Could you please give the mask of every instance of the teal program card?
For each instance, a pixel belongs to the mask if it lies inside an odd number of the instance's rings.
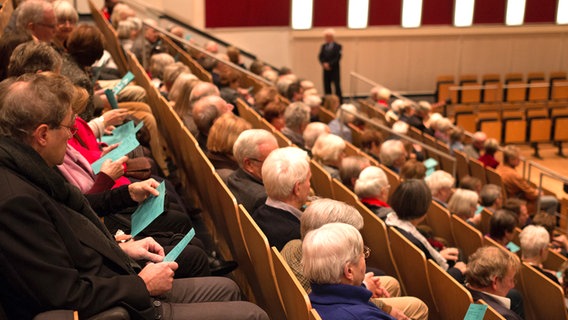
[[[164,181],[156,188],[160,194],[157,196],[151,196],[144,201],[136,210],[132,215],[131,220],[131,236],[134,237],[142,231],[161,214],[163,213],[164,209],[164,202],[166,191]]]
[[[479,304],[471,304],[464,318],[464,320],[482,320],[484,317],[485,313],[487,309],[487,305]]]
[[[183,250],[189,243],[193,238],[195,235],[195,230],[192,228],[176,246],[166,255],[163,261],[168,262],[175,261],[179,255]]]
[[[131,151],[135,149],[139,144],[139,143],[135,136],[129,136],[124,139],[118,146],[117,148],[113,150],[108,153],[103,157],[93,163],[92,162],[92,167],[94,174],[98,174],[101,169],[102,163],[108,159],[115,161],[121,157],[127,154]]]

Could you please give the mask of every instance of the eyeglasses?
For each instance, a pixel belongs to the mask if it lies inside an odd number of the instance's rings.
[[[71,135],[75,135],[77,133],[78,129],[77,127],[73,125],[74,126],[70,126],[61,124],[60,127],[63,127],[68,129],[71,134]]]
[[[363,252],[365,260],[366,259],[368,259],[371,253],[371,249],[369,247],[365,246],[364,247]]]

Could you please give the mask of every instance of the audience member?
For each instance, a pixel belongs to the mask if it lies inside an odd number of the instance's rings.
[[[281,131],[286,137],[290,139],[292,143],[299,147],[303,147],[305,145],[304,140],[302,134],[306,127],[309,123],[310,119],[310,108],[302,102],[296,102],[289,105],[286,109],[284,113],[285,123],[285,127]]]
[[[482,189],[482,183],[480,179],[479,178],[468,175],[466,175],[460,180],[459,184],[459,188],[470,190],[475,192],[479,195]]]
[[[319,136],[312,149],[312,155],[313,159],[322,165],[323,169],[329,173],[331,177],[340,180],[340,169],[342,161],[345,156],[345,151],[346,145],[344,140],[333,134],[325,134]]]
[[[317,94],[313,95],[308,95],[304,94],[303,102],[310,107],[310,121],[311,123],[320,121],[319,116],[319,112],[321,105],[322,101],[320,97]]]
[[[411,159],[406,161],[402,167],[400,171],[399,175],[402,180],[417,179],[421,180],[425,178],[426,174],[426,169],[425,165],[421,162],[415,159]]]
[[[427,319],[427,308],[425,304],[416,298],[410,297],[400,297],[400,285],[397,280],[389,276],[376,276],[371,272],[367,272],[363,283],[367,289],[374,293],[370,301],[371,301],[384,311],[399,319],[409,317],[412,319]],[[344,203],[330,199],[319,199],[310,203],[310,204],[302,216],[301,221],[301,229],[302,239],[309,232],[329,223],[339,222],[351,225],[360,230],[363,226],[363,219],[356,209]],[[311,292],[310,283],[303,274],[302,257],[302,240],[295,239],[286,244],[281,253],[300,283],[308,293]]]
[[[267,196],[266,202],[253,212],[252,217],[267,237],[269,244],[281,250],[288,241],[300,238],[300,218],[302,214],[301,209],[306,202],[310,191],[310,182],[311,174],[309,160],[306,152],[298,148],[292,147],[287,147],[274,150],[265,160],[261,172]]]
[[[498,243],[505,247],[506,247],[508,243],[512,241],[514,237],[514,231],[518,224],[518,219],[516,214],[506,209],[499,209],[492,215],[490,221],[490,225],[489,236]]]
[[[336,113],[336,118],[328,124],[332,133],[340,137],[349,142],[352,142],[352,135],[351,130],[348,126],[348,124],[353,123],[356,118],[357,111],[357,107],[352,104],[342,104]]]
[[[226,103],[220,96],[210,95],[204,97],[193,104],[192,111],[192,115],[199,132],[196,138],[199,145],[205,152],[207,149],[207,142],[210,130],[217,118],[226,113],[230,113],[234,109],[232,105]],[[195,87],[192,92],[195,91]]]
[[[507,145],[503,151],[503,163],[497,169],[497,171],[501,176],[508,197],[513,198],[519,198],[527,201],[527,206],[530,215],[534,215],[536,212],[537,201],[540,201],[540,209],[545,211],[552,215],[556,214],[557,211],[558,201],[554,196],[542,195],[539,190],[531,186],[529,182],[522,177],[515,169],[520,163],[520,152],[517,146]]]
[[[281,131],[285,128],[286,124],[285,116],[285,112],[287,108],[286,104],[284,102],[277,101],[268,103],[264,108],[263,117],[272,125],[273,125],[276,130]]]
[[[443,117],[436,122],[436,128],[435,132],[434,137],[440,141],[449,145],[450,141],[450,136],[451,130],[453,126],[451,120],[448,119]]]
[[[268,319],[265,313],[250,303],[233,301],[239,298],[238,287],[227,278],[201,278],[172,280],[178,265],[174,262],[163,262],[164,250],[151,238],[118,244],[102,224],[85,199],[76,189],[71,187],[51,168],[63,161],[67,140],[71,137],[73,114],[70,104],[74,93],[72,84],[62,76],[48,77],[42,74],[28,74],[21,77],[8,79],[0,84],[0,165],[3,177],[10,187],[2,192],[0,226],[3,246],[2,268],[8,280],[2,286],[3,308],[9,318],[30,319],[40,312],[72,306],[84,317],[90,317],[113,306],[126,306],[131,318],[184,319],[188,316],[199,318],[224,317],[228,314],[240,319],[260,318]],[[110,206],[119,206],[129,197],[140,203],[150,194],[156,195],[157,182],[148,182],[100,195],[97,202]],[[150,261],[142,269],[133,259]],[[43,227],[30,231],[31,225]]]
[[[348,156],[343,158],[340,168],[340,175],[341,181],[345,187],[349,188],[352,192],[354,189],[355,183],[359,176],[362,170],[370,166],[371,165],[370,161],[366,157],[360,156]]]
[[[479,157],[479,161],[483,163],[485,167],[490,167],[494,169],[495,169],[499,166],[500,162],[495,159],[495,154],[498,150],[499,146],[498,140],[491,138],[485,141],[484,145],[484,149],[485,151],[483,155]]]
[[[16,28],[19,30],[27,30],[34,38],[41,42],[51,43],[55,35],[57,23],[53,6],[51,2],[36,0],[28,0],[20,5],[18,9],[19,12],[16,18]]]
[[[478,131],[473,134],[473,136],[472,143],[465,146],[464,147],[464,151],[469,158],[475,159],[479,159],[481,155],[481,152],[484,148],[485,141],[487,140],[487,136],[484,132]]]
[[[467,287],[475,301],[482,299],[507,320],[522,320],[521,316],[512,310],[512,301],[507,296],[508,292],[515,287],[515,278],[516,274],[520,269],[520,264],[517,257],[506,251],[496,247],[488,246],[480,248],[473,254],[469,258],[466,275]]]
[[[554,271],[544,269],[543,264],[542,263],[547,260],[550,241],[550,236],[548,232],[544,227],[530,225],[525,227],[519,235],[522,255],[522,261],[529,264],[545,276],[560,286],[559,280]]]
[[[412,126],[418,129],[423,132],[433,136],[434,135],[434,131],[427,127],[426,127],[425,123],[429,122],[430,114],[432,108],[431,104],[426,101],[419,101],[415,107],[415,114],[411,116],[408,123]]]
[[[475,214],[477,209],[479,195],[476,192],[469,190],[458,188],[453,194],[450,199],[448,205],[448,209],[450,213],[456,215],[469,224],[478,229],[481,221],[481,214]]]
[[[144,22],[145,23],[143,35],[135,39],[132,45],[131,51],[136,55],[136,57],[143,67],[147,69],[150,64],[150,57],[155,54],[162,52],[161,43],[159,36],[159,32],[152,27],[158,27],[158,22],[152,19],[145,19]]]
[[[338,97],[335,95],[331,94],[329,95],[325,95],[323,99],[323,107],[328,110],[334,113],[336,113],[340,106],[340,101]]]
[[[347,224],[337,223],[330,223],[310,232],[305,236],[302,246],[302,257],[303,273],[310,282],[312,291],[309,295],[312,306],[323,319],[395,319],[369,301],[373,293],[362,285],[365,275],[366,264],[365,260],[370,253],[363,244],[362,237],[355,227]]]
[[[406,161],[408,155],[403,143],[399,140],[388,140],[383,142],[380,148],[380,157],[381,163],[389,169],[398,174],[400,170]]]
[[[387,203],[390,187],[386,174],[380,167],[370,166],[362,170],[355,184],[354,191],[362,203],[380,218],[385,220],[388,214],[393,211]]]
[[[218,118],[211,127],[208,137],[207,144],[207,150],[206,155],[209,159],[222,179],[225,181],[231,173],[238,169],[238,164],[233,155],[233,147],[236,140],[240,134],[244,131],[252,128],[252,126],[245,120],[231,113],[225,113]]]
[[[425,178],[425,181],[430,190],[432,195],[432,199],[445,208],[448,207],[447,203],[450,198],[452,194],[452,188],[454,185],[455,181],[451,174],[441,170],[435,170],[432,174]]]
[[[227,180],[227,185],[235,197],[238,203],[242,204],[249,213],[254,213],[256,209],[265,203],[267,197],[262,177],[262,166],[265,160],[272,151],[278,148],[277,141],[273,134],[265,130],[259,129],[250,129],[242,132],[234,143],[233,150],[233,155],[239,165],[239,169],[230,174]]]
[[[378,107],[385,112],[388,111],[389,107],[389,102],[391,94],[391,91],[387,88],[377,86],[372,88],[370,93],[371,93],[370,97],[376,107]]]
[[[278,102],[278,93],[276,89],[272,86],[266,86],[257,91],[254,96],[254,100],[255,102],[253,106],[254,110],[262,116],[264,114],[264,110],[267,105],[272,102]]]
[[[311,151],[317,139],[322,135],[331,133],[328,125],[324,123],[320,122],[310,122],[306,127],[303,133],[304,144],[304,148],[311,156]]]
[[[487,184],[482,187],[480,194],[480,204],[486,209],[492,213],[501,208],[502,204],[502,196],[501,189],[499,186],[492,184]]]
[[[529,223],[530,217],[527,208],[526,201],[519,199],[515,198],[511,198],[506,200],[506,201],[501,208],[506,209],[516,214],[518,219],[518,227],[522,229]]]
[[[419,231],[416,227],[425,219],[427,211],[431,203],[432,197],[427,185],[421,180],[412,179],[403,181],[395,190],[389,199],[389,203],[394,211],[388,214],[386,220],[386,224],[396,229],[423,252],[427,259],[431,259],[458,281],[463,284],[463,274],[465,271],[465,264],[457,259],[459,253],[457,248],[444,248],[438,252]]]
[[[464,146],[463,142],[464,138],[464,129],[461,127],[454,127],[450,130],[449,141],[450,154],[454,156],[454,150],[462,151],[464,150]]]
[[[380,149],[383,142],[383,137],[381,133],[377,130],[373,128],[365,128],[360,138],[361,148],[362,151],[368,154],[378,161],[380,160]]]
[[[55,18],[56,16],[56,23],[55,34],[53,39],[53,43],[54,47],[58,48],[61,52],[65,51],[67,38],[69,37],[69,35],[73,30],[78,21],[78,14],[72,4],[63,0],[59,0],[53,3]]]

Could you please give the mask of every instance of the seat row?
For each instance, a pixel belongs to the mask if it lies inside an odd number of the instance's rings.
[[[436,96],[439,102],[446,102],[452,104],[458,103],[503,102],[541,101],[554,100],[568,100],[568,81],[566,76],[566,72],[552,72],[547,80],[543,71],[534,73],[529,73],[526,78],[520,73],[510,73],[505,75],[503,81],[500,74],[488,74],[484,75],[480,78],[476,75],[462,75],[457,79],[451,75],[446,75],[437,77],[436,84]]]

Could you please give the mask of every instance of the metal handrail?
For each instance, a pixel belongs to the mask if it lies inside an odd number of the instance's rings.
[[[372,86],[373,87],[381,87],[386,88],[386,87],[356,72],[353,71],[349,73],[351,77],[356,78]],[[406,97],[402,95],[397,92],[391,90],[391,95],[404,100],[411,101],[412,103],[416,103],[413,100]],[[354,98],[355,94],[355,90],[353,90],[353,87],[355,82],[351,81],[350,83],[352,87],[351,86],[352,99]]]
[[[203,54],[204,54],[217,61],[228,65],[246,74],[251,77],[255,78],[257,80],[266,84],[266,85],[273,86],[273,83],[266,79],[253,73],[246,69],[240,66],[229,61],[221,60],[215,55],[205,50],[199,46],[188,41],[175,35],[163,28],[155,26],[150,25],[143,21],[143,26],[148,28],[152,28],[161,33],[175,40],[179,43],[181,43],[198,51]]]
[[[341,108],[339,112],[345,112],[354,116],[358,119],[366,123],[381,129],[408,141],[414,144],[417,144],[428,150],[428,152],[432,152],[452,162],[452,176],[455,177],[457,168],[457,162],[456,158],[451,156],[424,143],[420,141],[414,139],[405,134],[398,133],[394,131],[390,128],[376,121],[370,119],[366,116],[360,114],[356,112],[352,112],[348,110]]]
[[[568,177],[563,176],[554,171],[539,164],[533,161],[528,161],[528,176],[527,180],[531,179],[530,178],[531,172],[531,168],[534,167],[540,170],[539,179],[538,190],[541,191],[542,189],[543,178],[546,176],[553,179],[558,180],[565,184],[568,184]],[[540,196],[537,205],[536,212],[540,212]],[[523,167],[523,172],[527,168]]]

